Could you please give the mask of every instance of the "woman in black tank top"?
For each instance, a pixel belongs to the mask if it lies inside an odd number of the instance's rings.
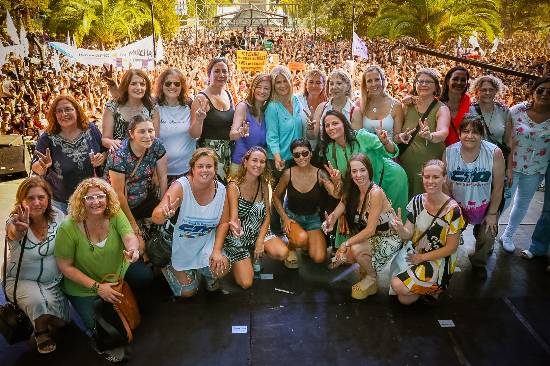
[[[231,95],[226,89],[229,76],[228,66],[226,58],[212,58],[209,64],[207,70],[209,78],[209,84],[207,88],[199,93],[192,104],[191,111],[191,126],[189,130],[190,137],[199,138],[198,147],[207,147],[213,149],[218,156],[218,169],[217,174],[220,180],[224,182],[231,163],[231,152],[229,134],[232,125],[234,112],[234,105]]]
[[[289,240],[290,252],[284,264],[289,268],[298,268],[298,262],[295,248],[307,249],[312,260],[317,263],[323,263],[326,259],[326,241],[321,229],[321,223],[319,215],[319,209],[321,201],[322,186],[332,197],[339,197],[341,181],[338,171],[327,167],[331,173],[330,178],[326,172],[311,165],[312,150],[309,141],[303,137],[292,142],[291,147],[292,155],[296,166],[286,169],[283,173],[273,195],[273,203],[283,222],[284,230]],[[283,207],[282,200],[285,190],[287,195],[288,207]]]

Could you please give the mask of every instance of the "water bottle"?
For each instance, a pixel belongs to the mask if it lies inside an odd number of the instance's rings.
[[[258,257],[254,259],[253,264],[254,278],[260,278],[261,266],[261,257]]]

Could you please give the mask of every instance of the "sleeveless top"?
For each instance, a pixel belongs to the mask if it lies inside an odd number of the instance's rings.
[[[113,132],[113,139],[123,140],[123,139],[128,137],[128,121],[126,121],[120,112],[120,105],[116,100],[111,100],[106,103],[105,107],[112,112],[114,121]],[[157,106],[155,106],[150,110],[143,106],[140,114],[148,119],[152,119],[154,111]]]
[[[189,162],[192,154],[196,147],[196,140],[189,135],[190,121],[190,107],[186,105],[171,106],[159,105],[160,127],[160,132],[159,139],[165,147],[168,160],[168,167],[167,174],[170,176],[177,176],[189,172]]]
[[[350,226],[351,231],[354,235],[358,233],[367,227],[369,213],[366,209],[367,202],[366,201],[370,196],[370,192],[372,188],[373,184],[372,183],[368,190],[360,207],[357,207],[357,211],[354,219]],[[391,211],[381,212],[378,218],[378,221],[375,233],[385,232],[390,230],[390,223],[393,219],[393,215]]]
[[[231,160],[232,163],[239,165],[245,153],[253,146],[258,146],[266,148],[266,127],[264,117],[262,116],[258,119],[251,114],[249,106],[247,104],[246,119],[249,125],[249,137],[241,137],[235,141],[235,145]]]
[[[382,120],[382,127],[388,134],[389,139],[393,141],[393,133],[394,119],[391,113],[392,113],[393,109],[397,102],[392,101],[389,112]],[[379,128],[380,124],[380,119],[370,119],[365,115],[363,118],[363,128],[372,133],[376,133],[375,129]]]
[[[303,193],[296,190],[292,183],[292,175],[291,177],[292,168],[289,168],[290,177],[287,190],[288,209],[294,213],[300,215],[309,215],[317,213],[321,199],[321,187],[319,183],[319,168],[317,171],[317,180],[316,182],[310,191]]]
[[[230,108],[225,111],[217,110],[206,93],[202,92],[197,93],[204,95],[207,99],[210,105],[210,108],[205,117],[201,137],[202,139],[225,140],[229,140],[229,134],[233,121],[234,111],[233,101],[230,93],[226,90],[230,103]]]
[[[482,139],[479,156],[472,163],[465,163],[460,155],[461,143],[460,141],[446,148],[445,154],[448,168],[448,177],[451,183],[451,189],[453,197],[459,205],[463,214],[469,223],[474,224],[478,224],[482,223],[485,217],[490,201],[492,186],[492,179],[493,157],[496,146]]]
[[[183,190],[183,200],[174,230],[173,234],[172,253],[171,262],[174,269],[178,271],[204,268],[209,266],[209,258],[212,252],[214,245],[216,230],[221,218],[224,206],[226,191],[225,187],[221,183],[216,181],[216,191],[213,200],[206,205],[202,206],[196,200],[193,194],[190,183],[187,177],[183,176],[177,180],[181,185]]]
[[[235,238],[232,234],[228,233],[225,241],[227,245],[235,245],[249,247],[253,247],[255,244],[266,215],[266,209],[263,194],[260,183],[257,191],[254,197],[253,201],[248,201],[241,196],[240,189],[236,186],[239,191],[238,206],[238,214],[244,234],[239,238]],[[260,200],[256,201],[258,194],[260,194]]]

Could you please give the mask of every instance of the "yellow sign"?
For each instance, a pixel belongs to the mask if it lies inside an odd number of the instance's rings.
[[[256,72],[263,71],[265,65],[267,61],[267,51],[251,51],[237,50],[236,52],[237,58],[236,62],[237,70],[245,71],[249,71]]]

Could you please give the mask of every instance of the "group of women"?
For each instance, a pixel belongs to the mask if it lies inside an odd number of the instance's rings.
[[[32,167],[37,176],[26,179],[19,188],[14,209],[7,225],[8,257],[7,294],[13,300],[18,257],[24,251],[16,296],[19,304],[34,324],[38,351],[47,354],[57,348],[50,330],[68,321],[68,302],[75,308],[91,335],[95,326],[94,303],[98,298],[117,304],[121,296],[105,278],[112,273],[125,277],[132,287],[144,286],[153,277],[144,244],[150,225],[170,222],[173,228],[170,264],[160,269],[177,297],[193,297],[203,279],[209,292],[219,288],[218,279],[230,272],[241,288],[251,287],[254,278],[253,261],[265,254],[294,269],[300,265],[300,252],[316,263],[327,262],[327,243],[334,234],[336,252],[329,266],[333,269],[345,263],[358,263],[360,280],[352,286],[351,296],[361,300],[377,292],[377,274],[387,264],[401,258],[390,284],[401,303],[409,304],[421,298],[432,302],[447,286],[456,266],[456,254],[461,230],[469,223],[485,223],[493,232],[501,211],[511,201],[501,204],[505,179],[512,192],[517,189],[508,227],[501,238],[505,250],[514,251],[513,236],[548,165],[550,133],[550,76],[539,79],[532,87],[530,100],[509,110],[497,101],[504,88],[499,79],[489,74],[470,82],[467,70],[462,67],[451,68],[440,87],[439,76],[433,69],[419,69],[414,81],[413,95],[401,102],[387,94],[384,70],[372,65],[362,74],[360,99],[351,101],[351,80],[343,70],[335,70],[327,77],[316,69],[306,75],[303,93],[294,93],[291,72],[284,66],[276,66],[269,75],[261,73],[253,77],[247,98],[237,104],[227,89],[229,69],[226,59],[214,58],[208,66],[209,85],[192,102],[187,95],[187,81],[179,69],[167,69],[156,79],[155,98],[147,75],[139,70],[128,70],[113,94],[114,99],[105,106],[101,133],[71,96],[63,95],[54,100],[48,114],[49,128],[39,139]],[[447,172],[446,164],[457,161],[470,169],[468,157],[480,149],[485,145],[493,170],[483,182],[501,187],[489,195],[492,205],[485,203],[481,221],[472,220],[470,201],[453,197],[457,169]],[[120,361],[125,353],[119,348],[103,352],[110,361]],[[522,254],[527,258],[543,254],[540,243]]]

